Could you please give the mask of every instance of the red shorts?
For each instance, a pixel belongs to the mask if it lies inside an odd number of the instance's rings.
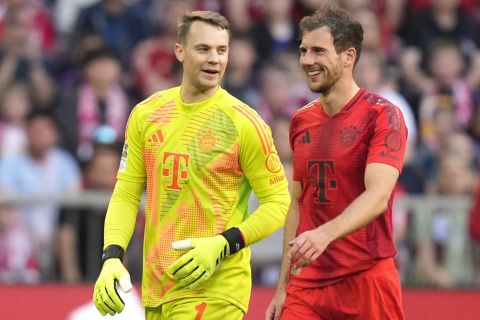
[[[341,281],[329,286],[313,288],[303,288],[292,285],[287,286],[287,295],[281,317],[282,320],[335,320],[339,319],[372,320],[404,320],[401,288],[398,273],[395,267],[393,257],[379,261],[373,268],[361,273],[348,277]]]

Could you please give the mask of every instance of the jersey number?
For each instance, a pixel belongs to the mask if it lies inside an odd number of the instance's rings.
[[[197,314],[194,320],[200,320],[202,317],[204,313],[207,306],[207,304],[206,302],[202,302],[202,303],[196,306],[195,307],[196,311],[197,309]]]

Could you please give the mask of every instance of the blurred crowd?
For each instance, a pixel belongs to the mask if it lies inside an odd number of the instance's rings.
[[[271,127],[277,148],[287,173],[291,177],[292,163],[288,138],[289,119],[295,110],[316,98],[309,90],[298,60],[299,33],[298,22],[301,17],[314,11],[319,4],[328,2],[346,8],[364,26],[364,44],[355,74],[358,84],[398,105],[403,113],[409,133],[406,161],[397,190],[397,198],[408,195],[466,196],[473,200],[472,210],[459,213],[440,207],[422,216],[399,207],[395,210],[394,227],[399,249],[397,260],[404,283],[416,278],[424,285],[443,287],[480,284],[480,196],[475,196],[479,185],[480,93],[480,0],[117,0],[0,0],[0,196],[60,196],[86,190],[111,191],[115,182],[125,124],[134,105],[156,91],[179,85],[181,70],[173,51],[177,36],[177,18],[186,11],[196,9],[219,11],[230,20],[232,31],[229,64],[222,86],[255,109]],[[53,202],[27,202],[21,205],[6,203],[0,204],[0,283],[36,283],[46,281],[61,281],[71,283],[94,280],[99,273],[105,208],[61,208]],[[448,272],[447,258],[454,229],[453,215],[467,214],[467,224],[461,225],[471,248],[472,274],[468,281]],[[141,223],[137,236],[130,245],[135,248],[126,260],[132,270],[141,270],[136,253],[141,254]]]

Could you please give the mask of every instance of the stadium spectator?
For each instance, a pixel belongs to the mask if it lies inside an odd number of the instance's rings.
[[[464,234],[465,224],[458,222],[467,212],[446,208],[438,205],[429,211],[415,212],[413,224],[415,228],[415,281],[420,284],[438,287],[449,287],[467,284],[465,268],[461,266],[455,267],[452,262],[459,260],[463,252],[458,252],[455,244],[466,241]],[[448,137],[447,147],[440,155],[435,180],[431,181],[428,193],[444,197],[451,196],[465,196],[472,197],[476,186],[477,176],[472,164],[472,141],[465,133],[456,133]]]
[[[271,125],[278,117],[290,117],[298,108],[301,104],[300,103],[293,94],[293,87],[289,82],[289,71],[285,65],[280,62],[275,61],[268,64],[264,64],[260,71],[260,97],[256,109],[265,122]]]
[[[249,105],[256,107],[259,102],[259,93],[257,87],[258,78],[257,71],[257,58],[256,53],[250,38],[244,35],[232,37],[230,41],[229,58],[229,71],[225,75],[223,83],[223,87],[229,92]]]
[[[82,70],[84,60],[85,62],[87,56],[96,51],[103,50],[108,47],[100,34],[93,32],[91,33],[83,33],[71,47],[67,48],[59,54],[56,63],[56,75],[58,90],[61,98],[63,92],[69,90],[73,87],[80,85],[83,80],[84,75]]]
[[[139,43],[134,49],[131,62],[135,81],[135,86],[142,99],[156,92],[170,87],[178,82],[180,66],[172,50],[177,40],[177,22],[181,15],[188,11],[192,10],[193,4],[191,0],[166,0],[162,6],[157,7],[157,18],[154,23],[154,35]]]
[[[410,105],[406,99],[397,91],[398,85],[393,77],[389,75],[389,69],[382,54],[376,50],[362,49],[362,54],[355,69],[355,77],[359,85],[364,87],[368,90],[383,97],[390,102],[399,107],[402,112],[408,131],[407,147],[404,161],[406,165],[413,158],[417,142],[417,126],[414,114]]]
[[[3,92],[12,82],[21,81],[28,83],[30,87],[32,98],[36,107],[46,109],[51,108],[56,92],[56,87],[46,55],[47,51],[42,48],[41,43],[37,37],[36,33],[38,30],[32,28],[30,24],[31,20],[21,10],[12,12],[4,18],[3,33],[0,45],[0,92]]]
[[[5,204],[0,204],[0,284],[26,283],[31,284],[38,283],[40,279],[40,269],[34,246],[34,242],[30,235],[30,233],[22,221],[20,213],[14,206]],[[5,192],[1,196],[7,196]]]
[[[0,96],[0,157],[10,154],[17,154],[21,153],[26,149],[27,143],[27,138],[25,130],[27,115],[32,111],[33,105],[30,97],[28,87],[23,83],[17,82],[11,84]]]
[[[52,10],[54,21],[55,28],[58,36],[61,42],[62,46],[68,46],[70,38],[73,35],[74,31],[75,24],[81,11],[87,7],[92,5],[98,2],[100,0],[63,0],[61,1],[54,1],[53,9]]]
[[[59,222],[60,223],[58,240],[60,276],[61,280],[68,283],[73,283],[81,281],[94,281],[98,275],[101,269],[101,257],[103,241],[103,232],[106,206],[97,208],[66,208],[61,210]],[[83,190],[96,192],[100,195],[109,196],[113,190],[115,184],[117,171],[119,166],[120,155],[115,145],[98,144],[95,148],[92,158],[88,162],[83,172]]]
[[[0,5],[0,9],[2,13],[0,16],[0,42],[2,42],[8,37],[6,34],[8,29],[14,21],[26,29],[29,37],[29,41],[38,46],[40,51],[47,55],[53,55],[56,51],[57,47],[56,40],[56,34],[50,12],[39,3],[35,3],[31,0],[4,0]]]
[[[381,48],[382,54],[386,59],[388,63],[396,59],[397,47],[395,32],[403,20],[403,0],[390,0],[384,1],[380,0],[339,0],[339,5],[349,12],[356,19],[361,23],[364,28],[364,43],[363,45],[365,49],[377,50]]]
[[[78,191],[80,186],[80,171],[73,158],[67,153],[57,147],[58,132],[53,120],[48,114],[36,111],[29,115],[26,128],[28,140],[28,148],[22,154],[7,156],[0,159],[0,189],[3,189],[16,196],[37,196],[37,202],[22,204],[18,206],[22,216],[22,221],[27,227],[33,242],[34,250],[37,254],[39,260],[42,280],[52,280],[55,276],[54,268],[56,259],[55,250],[55,240],[57,231],[59,208],[54,202],[55,198],[70,192]]]
[[[121,62],[122,68],[125,72],[129,71],[132,50],[138,43],[146,38],[151,32],[151,27],[149,19],[145,19],[142,13],[135,7],[128,4],[128,1],[122,0],[102,0],[81,10],[79,14],[74,28],[75,32],[72,38],[74,42],[85,33],[96,33],[102,36],[107,45],[112,48],[114,52],[119,58]]]
[[[66,149],[72,153],[80,162],[88,161],[93,152],[93,146],[95,142],[111,143],[123,141],[124,135],[124,129],[130,110],[131,101],[126,91],[120,84],[121,67],[117,58],[113,52],[107,48],[103,48],[86,53],[82,63],[83,78],[82,82],[64,91],[55,112],[57,120],[60,125],[62,140]]]
[[[431,4],[426,8],[418,12],[406,16],[404,27],[400,29],[398,34],[404,41],[404,46],[399,54],[401,71],[406,81],[404,85],[405,96],[412,101],[416,101],[419,95],[426,95],[439,90],[438,86],[429,74],[430,57],[431,49],[435,42],[441,40],[453,42],[458,46],[460,53],[471,60],[474,60],[478,47],[478,32],[475,26],[475,22],[470,14],[460,9],[458,0],[431,0]],[[476,68],[470,68],[467,73],[478,74],[480,64],[471,64]],[[449,66],[449,64],[442,64],[441,69]],[[467,74],[466,78],[471,78]]]
[[[254,47],[257,51],[258,57],[262,63],[271,61],[273,57],[277,54],[294,50],[296,51],[298,47],[299,31],[296,22],[290,14],[293,7],[293,0],[267,0],[265,3],[264,17],[252,25],[250,32]]]
[[[475,92],[472,85],[464,75],[466,63],[458,47],[455,43],[448,41],[438,40],[433,43],[429,57],[428,69],[431,75],[430,80],[434,86],[432,91],[423,95],[419,107],[419,118],[421,138],[427,141],[433,139],[432,134],[432,118],[434,113],[437,108],[448,108],[453,111],[456,127],[465,131],[470,130],[473,122],[475,111]]]

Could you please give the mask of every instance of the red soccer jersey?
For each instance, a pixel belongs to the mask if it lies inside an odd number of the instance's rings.
[[[330,117],[323,110],[320,100],[315,100],[296,112],[292,119],[290,129],[290,142],[294,156],[294,170],[293,179],[301,183],[302,189],[299,201],[299,213],[300,219],[296,234],[313,229],[336,217],[356,198],[365,191],[364,176],[366,165],[373,162],[389,164],[401,171],[405,150],[407,131],[401,111],[395,106],[381,97],[361,89],[340,112]],[[392,235],[392,224],[391,213],[393,193],[385,213],[366,226],[347,236],[332,242],[316,261],[302,268],[299,274],[290,276],[291,282],[302,287],[315,287],[328,285],[338,281],[344,277],[371,268],[378,259],[392,256],[396,253]]]

